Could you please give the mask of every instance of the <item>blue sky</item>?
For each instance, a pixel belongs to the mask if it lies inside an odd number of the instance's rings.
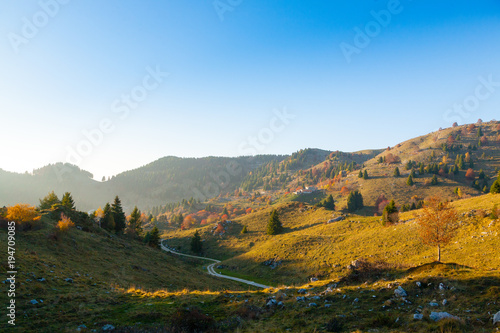
[[[387,1],[268,1],[230,0],[189,2],[180,0],[158,1],[89,1],[67,0],[17,1],[0,2],[0,108],[2,117],[0,169],[23,172],[54,162],[71,162],[101,178],[143,165],[163,156],[234,156],[253,152],[288,154],[305,147],[349,151],[383,147],[448,126],[455,120],[460,124],[497,118],[500,107],[500,21],[500,2],[496,1]],[[466,112],[458,112],[452,107],[469,102]],[[291,115],[284,122],[275,115],[284,111]],[[357,51],[345,57],[345,44]],[[132,97],[133,107],[122,100],[128,95]],[[150,73],[159,72],[155,81]],[[475,97],[478,88],[482,98]],[[88,140],[83,131],[92,134]]]

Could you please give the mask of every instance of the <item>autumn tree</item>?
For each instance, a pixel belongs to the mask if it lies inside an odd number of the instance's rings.
[[[121,202],[118,196],[116,196],[114,202],[111,207],[111,210],[115,224],[115,231],[118,233],[122,232],[125,229],[126,225],[126,216],[121,205]]]
[[[37,221],[41,219],[40,214],[36,211],[35,207],[27,204],[17,204],[7,208],[6,219],[12,221],[20,223],[27,223]]]
[[[466,176],[466,179],[470,180],[474,180],[475,178],[475,173],[472,168],[469,168],[466,173],[465,178]]]
[[[61,203],[61,202],[53,190],[49,194],[42,199],[38,200],[40,201],[39,209],[42,210],[49,209],[55,204]]]
[[[70,192],[65,192],[62,198],[61,202],[62,206],[63,206],[70,210],[74,210],[76,209],[75,206],[74,201],[72,197]]]
[[[275,209],[271,212],[267,227],[267,234],[270,235],[275,235],[279,233],[283,230],[283,227],[279,217],[279,215],[276,209]]]
[[[375,208],[376,208],[378,213],[382,214],[383,211],[385,207],[389,202],[385,195],[386,194],[380,194],[375,203]]]
[[[191,244],[190,242],[191,247],[191,251],[196,254],[200,254],[202,251],[202,246],[203,246],[202,242],[201,237],[198,230],[197,229],[194,235],[191,239]]]
[[[68,231],[71,227],[74,227],[74,224],[69,217],[68,218],[65,214],[61,214],[61,218],[58,222],[57,227],[58,228],[60,232],[64,232]]]
[[[437,261],[440,262],[441,258],[441,248],[447,245],[454,237],[458,228],[458,214],[454,209],[450,207],[448,202],[442,202],[438,197],[434,196],[429,198],[425,203],[423,209],[418,218],[419,231],[423,242],[428,245],[435,246],[437,247]]]
[[[344,196],[348,195],[350,193],[349,189],[345,186],[343,186],[340,191],[341,195]]]

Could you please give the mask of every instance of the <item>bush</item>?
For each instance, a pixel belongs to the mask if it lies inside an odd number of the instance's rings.
[[[70,218],[63,214],[61,214],[61,220],[58,221],[57,227],[59,230],[59,231],[63,233],[68,231],[71,228],[75,226],[73,222],[72,222]]]
[[[16,230],[25,231],[33,229],[37,224],[40,221],[41,217],[38,211],[36,211],[35,207],[24,204],[17,204],[14,206],[8,207],[5,214],[5,219],[9,221],[15,221],[17,226],[16,225]]]

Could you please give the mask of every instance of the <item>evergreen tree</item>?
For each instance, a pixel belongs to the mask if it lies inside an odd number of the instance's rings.
[[[71,192],[67,192],[63,195],[61,203],[62,205],[70,210],[76,210],[73,199],[70,193]]]
[[[438,184],[438,180],[436,175],[433,175],[432,179],[431,180],[431,185],[436,185]]]
[[[191,239],[191,251],[196,254],[200,254],[202,251],[202,246],[203,246],[200,234],[199,233],[197,229],[194,235]]]
[[[483,132],[481,127],[479,127],[477,131],[477,136],[478,138],[482,136],[483,136]]]
[[[140,209],[139,211],[136,205],[130,216],[129,227],[129,229],[133,231],[139,236],[142,232],[142,228],[140,218],[141,218],[141,214]]]
[[[248,233],[248,230],[246,225],[245,224],[242,230],[241,229],[241,234],[245,234]]]
[[[279,233],[283,230],[282,224],[279,218],[279,216],[277,210],[273,210],[271,213],[267,227],[267,234],[270,235],[274,235]]]
[[[490,193],[495,194],[499,194],[500,192],[500,172],[497,179],[495,182],[494,182],[490,190]]]
[[[114,202],[111,207],[111,209],[113,216],[115,224],[115,231],[118,233],[122,232],[125,229],[126,225],[126,217],[121,205],[121,202],[118,196],[116,196]]]
[[[363,174],[362,170],[360,170],[358,176],[358,178],[363,178]]]
[[[42,199],[39,200],[40,202],[39,208],[40,210],[49,209],[55,204],[61,203],[61,202],[55,193],[52,191],[46,196]]]
[[[394,177],[400,177],[401,173],[400,175],[400,171],[398,167],[396,167],[394,171]]]
[[[111,207],[109,203],[106,203],[106,204],[103,210],[103,217],[101,221],[101,227],[107,231],[111,231],[115,230],[115,223],[114,218]]]
[[[367,171],[368,170],[364,170],[363,175],[363,179],[367,180],[369,177]]]
[[[414,184],[413,178],[411,174],[410,174],[407,180],[406,184],[409,186],[413,186]]]
[[[425,173],[424,166],[423,162],[422,164],[421,162],[419,169],[419,174],[422,175]]]
[[[397,223],[399,220],[398,211],[394,200],[392,199],[385,207],[383,213],[383,223],[384,225]]]
[[[158,248],[159,246],[160,239],[159,230],[156,225],[155,225],[151,232],[149,234],[149,240],[148,245],[155,248]]]
[[[335,210],[335,205],[334,200],[332,195],[331,194],[326,198],[321,201],[321,202],[316,205],[319,207],[323,207],[329,210]]]
[[[350,193],[347,199],[347,207],[348,211],[353,212],[360,209],[364,207],[363,200],[363,198],[360,192],[356,190],[357,191],[350,192]]]

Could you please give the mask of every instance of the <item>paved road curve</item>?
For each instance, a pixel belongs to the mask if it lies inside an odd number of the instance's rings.
[[[165,240],[162,240],[160,244],[161,244],[161,249],[170,253],[191,258],[205,260],[212,261],[213,263],[207,266],[208,274],[216,277],[221,278],[227,279],[239,282],[257,287],[266,289],[269,288],[273,288],[270,286],[268,286],[251,281],[238,278],[224,275],[217,273],[214,268],[216,264],[220,263],[221,261],[214,259],[209,258],[190,255],[180,253],[172,250],[164,245]]]

